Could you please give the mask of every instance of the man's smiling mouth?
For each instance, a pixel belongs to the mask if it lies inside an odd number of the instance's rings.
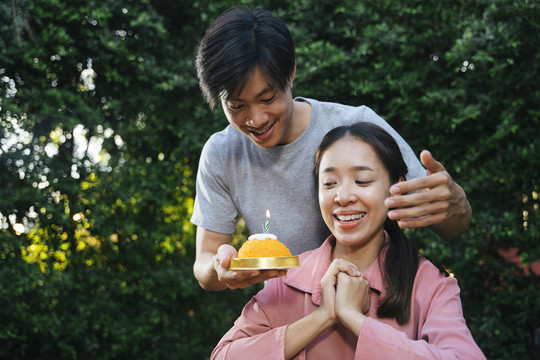
[[[266,134],[267,133],[272,129],[275,124],[275,120],[274,122],[262,128],[257,128],[247,127],[247,130],[252,134],[257,137],[259,137]]]

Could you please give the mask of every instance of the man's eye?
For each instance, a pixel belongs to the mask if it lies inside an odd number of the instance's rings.
[[[275,92],[270,98],[262,99],[261,101],[264,103],[271,103],[275,98],[277,94],[277,92]]]
[[[242,104],[230,103],[229,102],[228,107],[232,110],[238,110],[242,108],[243,106]]]

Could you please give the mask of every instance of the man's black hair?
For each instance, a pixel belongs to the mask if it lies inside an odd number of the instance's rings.
[[[221,97],[226,99],[240,93],[254,70],[258,66],[270,77],[281,91],[285,91],[290,84],[295,65],[295,55],[294,44],[291,34],[283,21],[269,11],[258,8],[252,9],[236,7],[228,10],[221,14],[208,29],[200,44],[196,59],[196,64],[200,87],[204,96],[212,108]]]

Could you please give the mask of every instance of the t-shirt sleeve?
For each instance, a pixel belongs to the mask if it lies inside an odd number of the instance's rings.
[[[225,170],[227,165],[221,154],[216,150],[213,135],[207,142],[203,148],[200,158],[196,181],[196,194],[194,202],[193,213],[190,220],[192,223],[208,230],[226,234],[231,234],[234,232],[238,218],[238,211],[232,199],[230,191],[226,181],[226,174]]]

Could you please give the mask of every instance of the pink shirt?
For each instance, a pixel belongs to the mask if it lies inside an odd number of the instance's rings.
[[[376,314],[376,305],[385,292],[378,259],[363,273],[372,288],[368,318],[364,321],[358,338],[340,323],[319,334],[295,359],[485,359],[467,327],[462,311],[459,287],[455,278],[445,276],[427,259],[421,257],[412,293],[410,321],[402,327],[394,319],[379,319]],[[250,300],[233,326],[220,341],[212,353],[211,359],[227,359],[240,360],[284,359],[285,335],[288,325],[304,317],[318,308],[321,301],[321,279],[331,263],[331,252],[335,239],[331,235],[319,248],[300,255],[301,267],[288,270],[287,276],[270,280],[262,290]]]

